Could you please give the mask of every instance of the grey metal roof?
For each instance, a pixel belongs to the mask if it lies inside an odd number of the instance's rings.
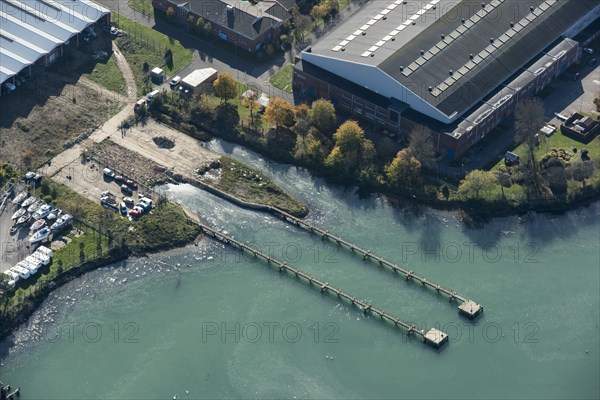
[[[24,1],[12,0],[0,0],[0,83],[15,75],[24,68],[32,64],[61,44],[66,42],[105,15],[109,13],[107,9],[89,0],[28,0]]]
[[[464,0],[458,3],[451,1],[424,0],[419,2],[398,0],[374,1],[321,39],[311,50],[313,54],[345,61],[376,66],[394,79],[449,116],[464,113],[554,41],[576,22],[598,5],[598,0],[483,0]],[[394,8],[385,14],[386,19],[378,16],[392,4]],[[403,30],[392,29],[404,25]]]

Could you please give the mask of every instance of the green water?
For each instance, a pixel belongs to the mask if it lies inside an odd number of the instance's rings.
[[[562,215],[532,215],[494,220],[480,228],[465,228],[452,214],[407,206],[393,207],[383,198],[359,199],[352,189],[334,188],[294,168],[267,163],[248,151],[219,141],[209,146],[258,167],[311,207],[309,220],[481,303],[486,311],[474,324],[458,316],[456,305],[428,291],[266,215],[243,210],[189,186],[169,186],[164,189],[211,224],[278,257],[406,321],[428,328],[437,327],[450,334],[450,344],[438,352],[384,323],[250,259],[244,258],[212,241],[95,271],[54,292],[29,322],[1,345],[0,379],[23,388],[21,399],[133,399],[240,398],[599,398],[599,369],[600,203]]]

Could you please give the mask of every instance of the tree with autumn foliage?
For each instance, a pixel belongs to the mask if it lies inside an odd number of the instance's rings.
[[[417,187],[421,181],[421,162],[412,155],[409,149],[404,149],[397,153],[397,154],[393,160],[385,169],[387,180],[393,186],[400,188],[407,188],[411,189]]]
[[[358,171],[372,164],[375,157],[376,153],[373,143],[365,137],[364,131],[356,121],[350,120],[344,123],[338,128],[333,137],[335,144],[332,150],[325,160],[327,166],[342,173],[347,178],[352,176]]]
[[[237,92],[237,87],[236,82],[232,75],[226,72],[219,72],[217,75],[217,79],[214,81],[213,86],[216,94],[221,100],[224,105],[227,106],[229,100],[234,98]]]
[[[295,111],[294,107],[281,97],[274,97],[269,100],[269,103],[265,111],[265,120],[276,127],[277,131],[282,126],[289,127],[293,125],[295,121]]]

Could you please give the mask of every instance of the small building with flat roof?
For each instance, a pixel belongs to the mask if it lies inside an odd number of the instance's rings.
[[[217,74],[217,70],[213,68],[205,68],[201,69],[196,69],[186,76],[181,80],[180,84],[184,89],[188,89],[192,92],[209,90],[212,84],[216,80]]]

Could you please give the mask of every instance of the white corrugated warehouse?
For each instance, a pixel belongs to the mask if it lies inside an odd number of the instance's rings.
[[[75,40],[75,44],[79,44],[80,35],[101,20],[108,25],[110,14],[109,10],[89,0],[0,0],[0,84],[5,82],[26,68],[38,63],[46,66],[51,63],[62,54],[64,45],[68,45],[71,40]]]

